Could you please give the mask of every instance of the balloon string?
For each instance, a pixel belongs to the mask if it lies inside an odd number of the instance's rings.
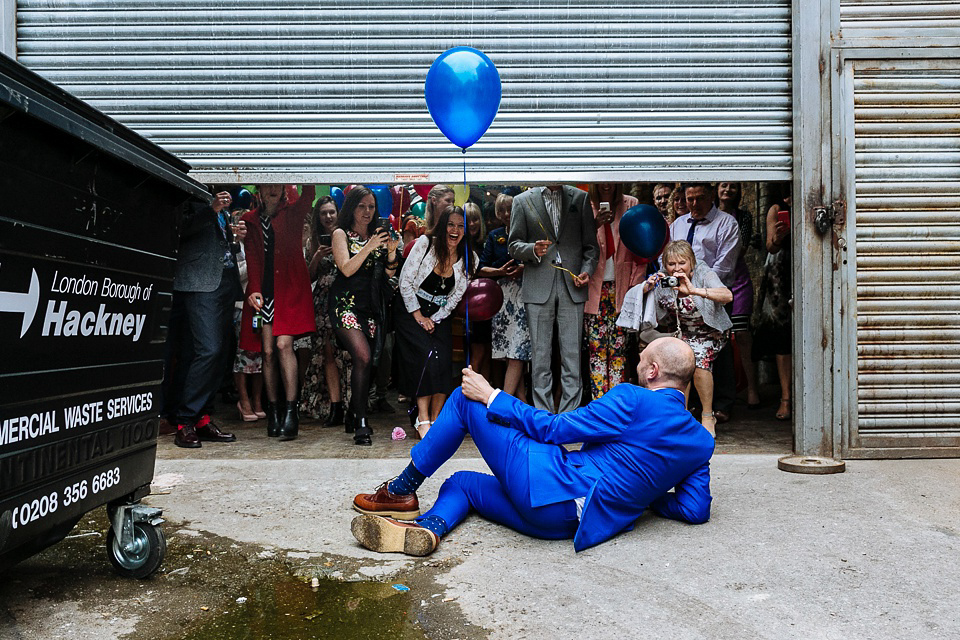
[[[470,329],[469,306],[469,297],[465,291],[464,298],[465,322],[465,360],[468,368],[471,364],[471,340]],[[468,281],[468,287],[469,289],[470,259],[471,247],[469,239],[469,225],[464,215],[465,236],[466,245],[465,256],[465,269]],[[467,189],[466,166],[466,157],[467,149],[462,147],[463,161],[463,181],[464,189],[468,196],[469,202],[469,192]]]

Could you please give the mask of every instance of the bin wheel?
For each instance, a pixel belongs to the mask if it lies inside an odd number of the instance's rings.
[[[112,527],[108,530],[106,543],[109,560],[117,572],[122,576],[138,579],[142,579],[150,576],[158,569],[163,560],[166,550],[166,542],[162,531],[159,527],[146,523],[134,523],[133,540],[129,550],[123,548]]]

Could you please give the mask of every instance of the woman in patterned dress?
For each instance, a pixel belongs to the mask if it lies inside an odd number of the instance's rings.
[[[310,211],[315,192],[313,185],[304,185],[302,195],[298,198],[292,185],[270,184],[258,186],[261,205],[243,216],[248,232],[245,239],[248,279],[241,331],[241,348],[250,351],[262,350],[264,383],[268,402],[266,407],[268,436],[288,441],[298,436],[299,420],[297,397],[299,389],[298,363],[294,348],[294,338],[316,332],[309,276],[303,256],[302,238],[304,221]],[[259,313],[263,320],[259,337],[253,331],[252,318],[254,310]],[[277,403],[282,378],[285,401]]]
[[[489,232],[480,257],[478,275],[497,279],[503,293],[504,303],[493,318],[491,342],[492,358],[496,360],[507,360],[503,388],[506,393],[526,402],[526,391],[523,378],[525,363],[531,359],[531,345],[525,310],[521,296],[522,276],[524,267],[509,256],[507,239],[513,200],[512,196],[501,193],[495,201],[495,215],[505,225]]]
[[[715,430],[716,420],[712,409],[713,390],[712,364],[717,354],[727,341],[731,322],[723,307],[734,299],[732,292],[722,284],[718,276],[704,265],[697,263],[691,246],[685,240],[669,242],[662,253],[663,270],[652,275],[644,282],[643,292],[655,291],[658,321],[669,329],[677,328],[681,338],[693,349],[696,363],[693,382],[702,403],[701,423],[713,434]],[[667,275],[677,277],[677,285],[673,287],[664,286]]]
[[[367,446],[371,445],[372,430],[366,418],[373,365],[382,346],[385,315],[383,292],[387,279],[395,275],[399,266],[398,238],[387,230],[378,228],[379,221],[375,196],[367,187],[355,186],[347,195],[338,218],[338,228],[332,233],[332,246],[337,275],[330,286],[328,306],[330,321],[337,339],[350,354],[352,363],[350,408],[345,419],[346,432],[354,434],[354,444]]]
[[[625,212],[639,202],[636,198],[623,194],[622,184],[614,183],[591,184],[589,194],[593,212],[599,249],[598,265],[588,283],[588,298],[584,307],[584,337],[588,352],[589,380],[592,400],[599,398],[626,378],[627,333],[616,322],[626,293],[633,286],[643,281],[646,275],[646,264],[640,260],[621,243],[619,233],[620,222]],[[602,210],[601,203],[606,205]]]
[[[324,196],[316,203],[311,217],[310,232],[307,243],[308,269],[314,283],[313,292],[314,309],[318,332],[311,346],[301,397],[301,411],[315,418],[324,418],[323,427],[341,426],[344,421],[344,404],[343,397],[350,371],[350,362],[345,352],[337,346],[328,309],[329,289],[338,272],[333,258],[332,235],[337,226],[338,211],[335,200],[329,196]]]

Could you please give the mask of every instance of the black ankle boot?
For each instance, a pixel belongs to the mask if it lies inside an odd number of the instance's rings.
[[[355,430],[354,439],[355,445],[370,446],[372,445],[371,434],[372,436],[373,431],[365,417],[358,419]]]
[[[331,412],[327,419],[323,424],[324,427],[332,427],[344,424],[344,406],[343,402],[335,402],[331,404]]]
[[[345,433],[354,433],[356,426],[357,419],[352,409],[347,408],[344,419]]]
[[[283,417],[280,426],[279,441],[288,441],[298,438],[299,422],[298,401],[287,401],[284,405]]]
[[[267,415],[267,433],[268,437],[278,437],[280,434],[280,420],[278,404],[273,402],[267,402],[264,408]]]

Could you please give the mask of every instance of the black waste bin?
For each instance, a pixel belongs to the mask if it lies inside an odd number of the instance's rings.
[[[107,535],[108,556],[121,573],[142,578],[157,569],[165,549],[158,511],[139,504],[153,478],[158,430],[159,396],[177,243],[176,223],[179,210],[190,197],[210,199],[203,186],[185,175],[190,166],[8,58],[0,55],[0,390],[0,570],[62,539],[86,512],[107,504],[112,526]]]

